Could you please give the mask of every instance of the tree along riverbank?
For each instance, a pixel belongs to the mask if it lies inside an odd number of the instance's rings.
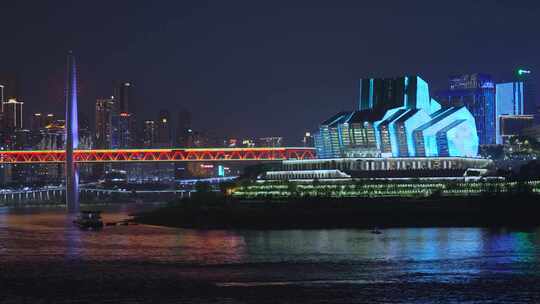
[[[502,194],[477,196],[412,198],[294,198],[283,200],[240,200],[225,196],[213,195],[197,195],[190,199],[177,200],[153,211],[134,215],[134,222],[145,224],[187,228],[214,229],[304,229],[327,228],[418,227],[495,227],[505,226],[527,227],[540,225],[540,196],[532,193],[522,194]]]

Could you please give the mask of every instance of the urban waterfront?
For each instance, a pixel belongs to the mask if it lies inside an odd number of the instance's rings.
[[[540,1],[282,1],[56,1],[12,1],[0,6],[3,47],[0,54],[0,303],[518,303],[540,303],[540,120],[538,40]]]
[[[0,215],[0,302],[97,302],[124,303],[149,302],[158,298],[162,303],[243,303],[247,302],[268,303],[352,303],[401,303],[510,303],[537,302],[540,298],[540,229],[420,228],[382,229],[379,235],[367,230],[344,229],[326,230],[191,230],[141,225],[107,226],[101,231],[82,231],[71,223],[72,218],[62,208],[1,208]],[[156,207],[125,204],[105,208],[104,222],[115,222],[128,218],[131,213]]]

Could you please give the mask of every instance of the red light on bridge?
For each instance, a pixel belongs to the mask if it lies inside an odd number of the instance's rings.
[[[200,148],[198,149],[141,149],[119,150],[78,150],[74,152],[75,161],[81,163],[102,163],[125,162],[169,162],[192,161],[274,161],[293,159],[315,159],[315,148],[309,148]],[[0,151],[0,164],[23,163],[61,163],[65,162],[65,153],[63,150],[41,151]]]

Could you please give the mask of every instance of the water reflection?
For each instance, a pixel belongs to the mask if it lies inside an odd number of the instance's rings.
[[[73,225],[73,221],[76,219],[76,215],[69,214],[65,216],[63,234],[64,232],[64,237],[66,241],[66,246],[65,255],[66,259],[71,260],[76,260],[80,259],[81,255],[81,231],[77,229],[72,229]]]
[[[223,264],[284,263],[288,264],[309,263],[336,265],[343,274],[342,279],[365,277],[367,268],[374,267],[381,273],[369,274],[371,279],[411,274],[424,280],[448,280],[489,272],[505,272],[526,273],[538,270],[540,240],[538,230],[525,231],[494,230],[474,228],[427,228],[385,229],[381,235],[372,234],[366,230],[345,229],[329,230],[225,231],[210,231],[166,228],[141,225],[133,226],[106,226],[102,232],[81,231],[72,224],[73,219],[61,210],[20,210],[0,209],[0,255],[3,261],[38,261],[59,260],[104,262],[109,261],[168,263],[179,265],[219,265]],[[113,222],[125,219],[132,210],[128,206],[103,213],[104,222]]]

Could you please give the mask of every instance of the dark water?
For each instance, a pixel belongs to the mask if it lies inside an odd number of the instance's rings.
[[[495,230],[472,228],[387,229],[378,235],[362,230],[210,231],[175,229],[140,225],[107,227],[101,232],[80,231],[71,224],[71,219],[58,209],[31,210],[0,209],[0,303],[56,303],[71,302],[140,303],[145,302],[160,303],[535,303],[540,302],[540,230]],[[105,222],[123,220],[132,209],[122,206],[104,213]]]

